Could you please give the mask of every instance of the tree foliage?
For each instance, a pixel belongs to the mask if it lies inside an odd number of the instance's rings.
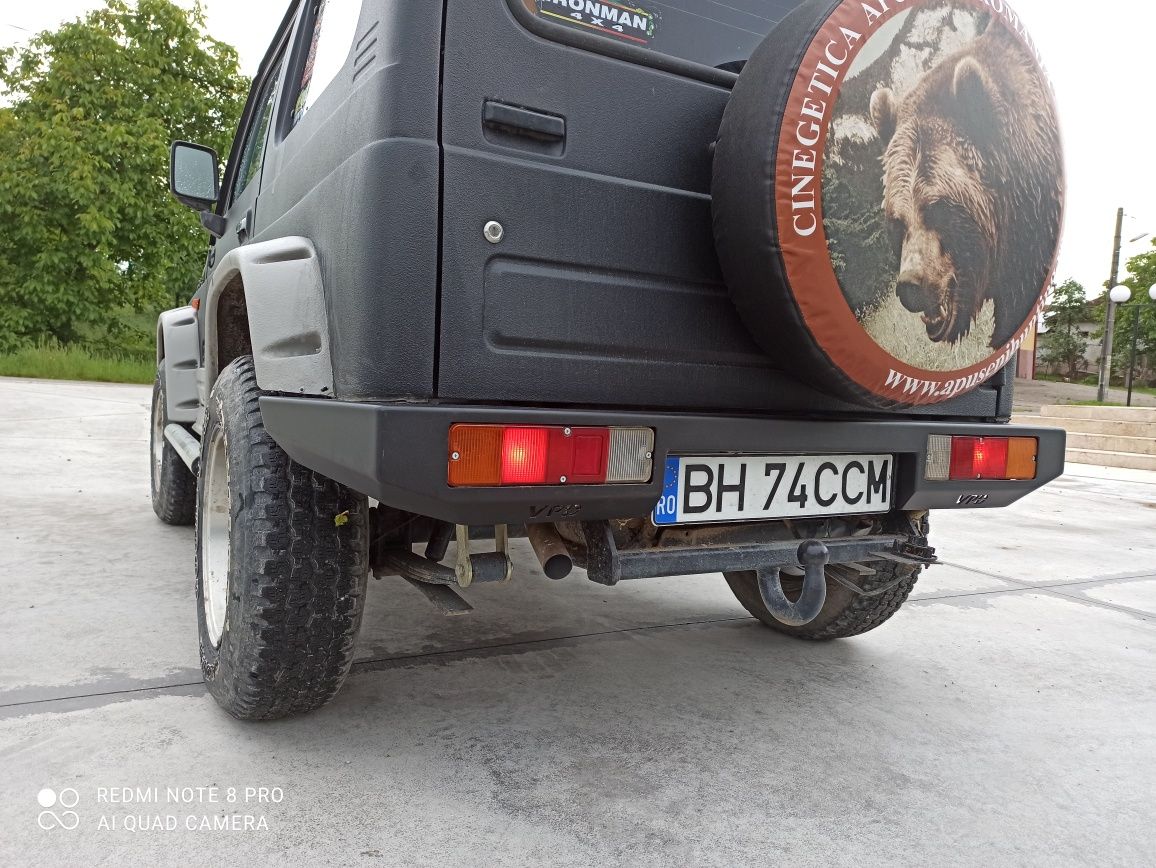
[[[1150,381],[1156,373],[1156,303],[1149,297],[1149,289],[1156,284],[1156,248],[1130,258],[1127,262],[1128,277],[1120,282],[1132,289],[1132,297],[1129,302],[1117,306],[1113,339],[1113,357],[1112,362],[1113,380],[1123,382],[1129,366],[1134,319],[1138,315],[1136,383]],[[1100,322],[1105,320],[1107,304],[1100,306]]]
[[[156,310],[178,294],[193,291],[205,250],[205,236],[196,215],[178,205],[167,190],[168,147],[173,139],[194,140],[225,151],[243,106],[248,81],[239,74],[236,50],[210,37],[199,1],[189,11],[168,0],[107,0],[103,7],[19,47],[0,52],[0,81],[7,106],[0,109],[0,285],[0,351],[46,339],[69,343],[87,335],[114,332],[124,310]]]
[[[1044,320],[1047,332],[1041,336],[1042,351],[1041,358],[1046,365],[1053,366],[1064,372],[1068,380],[1076,380],[1080,373],[1080,365],[1084,360],[1088,345],[1087,337],[1078,330],[1079,324],[1090,321],[1092,316],[1084,287],[1075,280],[1068,279],[1054,289],[1045,309]]]

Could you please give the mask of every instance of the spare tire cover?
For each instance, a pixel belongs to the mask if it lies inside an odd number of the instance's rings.
[[[756,339],[786,370],[821,388],[870,406],[891,408],[942,402],[980,386],[1014,357],[1035,319],[1054,268],[1062,220],[1064,185],[1060,137],[1052,92],[1034,46],[1018,18],[1002,0],[814,0],[797,7],[759,46],[743,69],[724,114],[715,154],[712,188],[715,236],[723,273],[740,314]]]

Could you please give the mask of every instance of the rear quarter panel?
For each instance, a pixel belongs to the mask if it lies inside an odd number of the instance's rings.
[[[285,130],[285,111],[279,111],[279,127],[267,153],[259,206],[258,241],[297,235],[310,239],[317,250],[325,293],[332,347],[335,393],[339,398],[426,397],[433,395],[436,337],[439,183],[438,104],[442,9],[437,1],[364,0],[357,29],[342,70],[293,130]],[[295,98],[294,85],[291,81],[282,101]]]

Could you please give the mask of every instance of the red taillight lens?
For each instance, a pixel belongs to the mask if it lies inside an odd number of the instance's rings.
[[[526,428],[510,427],[504,429],[502,438],[500,484],[507,485],[527,485],[542,484],[546,482],[547,454],[549,431],[545,428]]]
[[[1006,478],[1008,443],[1007,438],[975,437],[953,437],[950,479],[954,480],[973,479],[997,479],[1002,480]]]
[[[610,435],[610,428],[580,428],[562,429],[551,429],[549,444],[549,466],[548,481],[564,484],[594,484],[606,482]]]
[[[650,480],[653,463],[654,431],[648,428],[616,428],[477,425],[458,424],[450,428],[447,480],[451,486],[552,485],[645,482]]]

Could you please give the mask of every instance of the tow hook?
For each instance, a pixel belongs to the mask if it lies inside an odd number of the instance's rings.
[[[802,626],[814,620],[823,608],[826,598],[826,566],[831,558],[827,546],[817,540],[809,540],[799,546],[797,557],[804,570],[803,588],[799,597],[794,603],[787,599],[782,589],[779,567],[759,568],[756,573],[760,595],[765,606],[778,621],[789,626]]]

